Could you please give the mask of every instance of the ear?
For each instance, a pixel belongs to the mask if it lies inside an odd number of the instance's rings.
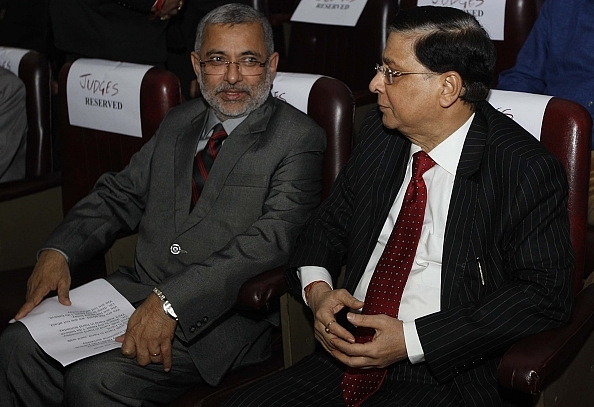
[[[191,60],[194,71],[197,77],[201,76],[200,75],[200,68],[201,70],[200,62],[200,58],[198,54],[196,52],[192,51],[191,54]]]
[[[442,82],[441,82],[440,105],[445,108],[447,108],[454,104],[460,97],[464,91],[462,79],[460,75],[455,71],[448,71],[441,75]]]
[[[269,68],[270,74],[272,79],[274,79],[276,74],[279,60],[279,56],[278,52],[273,52],[269,58]]]

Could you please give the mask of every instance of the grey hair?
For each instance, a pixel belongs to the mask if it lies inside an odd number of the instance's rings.
[[[264,38],[266,51],[269,57],[274,51],[274,41],[272,28],[266,16],[259,11],[248,5],[237,3],[230,3],[214,9],[201,19],[197,27],[195,44],[194,48],[195,52],[199,54],[205,32],[207,26],[213,24],[226,24],[231,25],[251,23],[258,23],[262,26],[264,33]]]

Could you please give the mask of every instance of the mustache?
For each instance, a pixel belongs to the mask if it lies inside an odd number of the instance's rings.
[[[215,94],[228,91],[240,91],[245,93],[249,96],[252,96],[252,90],[248,85],[242,84],[233,84],[233,85],[226,83],[222,83],[215,88],[214,91]]]

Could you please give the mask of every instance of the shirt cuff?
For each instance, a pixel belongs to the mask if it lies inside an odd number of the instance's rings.
[[[307,304],[305,297],[304,289],[311,283],[315,281],[325,281],[333,290],[332,279],[330,273],[326,269],[322,267],[316,266],[303,266],[298,268],[297,273],[300,279],[302,288],[302,295],[303,301]]]
[[[47,250],[51,250],[56,251],[63,255],[65,258],[68,265],[69,265],[69,258],[67,254],[62,251],[61,250],[49,247],[47,248],[43,248],[37,251],[36,258],[38,260],[41,253],[42,252]]]
[[[424,362],[424,353],[416,328],[415,321],[403,322],[403,331],[404,337],[408,358],[410,362],[414,364]]]

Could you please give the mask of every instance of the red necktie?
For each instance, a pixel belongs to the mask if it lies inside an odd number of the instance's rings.
[[[397,319],[402,294],[413,263],[419,241],[424,218],[427,195],[426,187],[422,174],[436,164],[423,150],[413,154],[412,177],[407,187],[402,207],[382,255],[379,260],[368,288],[363,309],[363,314],[384,314]],[[341,385],[344,400],[348,407],[358,406],[379,389],[385,377],[387,369],[361,369],[349,368],[344,374]],[[368,328],[357,328],[355,337],[357,343],[365,343],[372,340],[376,330]]]
[[[210,170],[225,138],[228,136],[221,123],[219,123],[213,127],[213,133],[208,141],[206,146],[199,152],[195,155],[192,184],[192,193],[191,210],[194,207],[198,200],[208,176]]]

